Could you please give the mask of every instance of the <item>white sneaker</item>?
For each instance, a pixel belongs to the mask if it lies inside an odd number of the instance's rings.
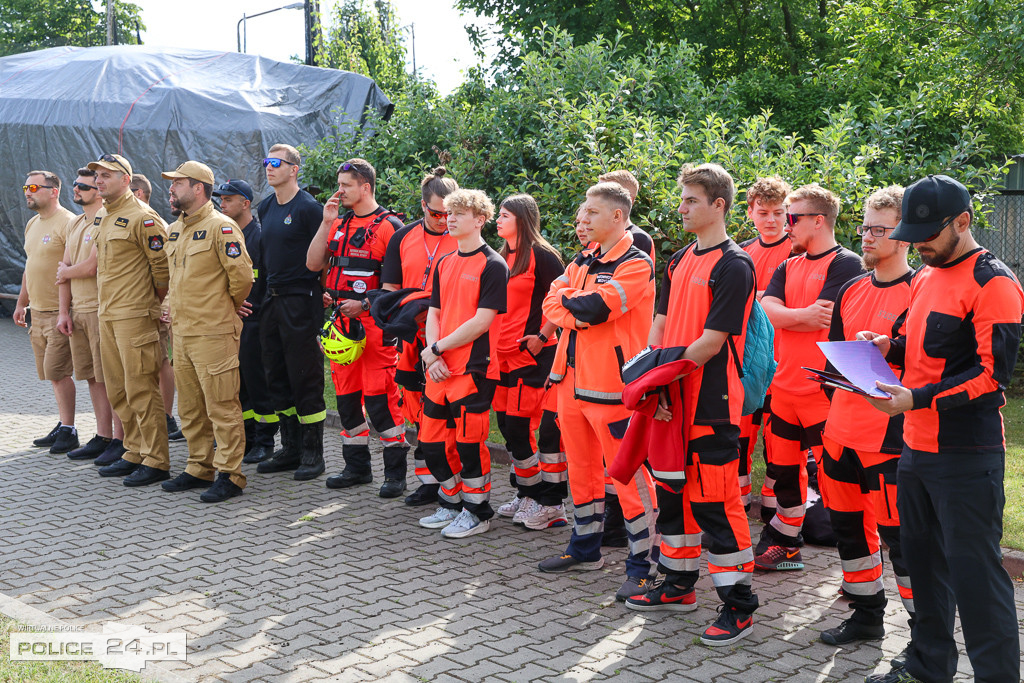
[[[518,510],[511,521],[516,524],[523,524],[525,519],[534,514],[541,507],[536,501],[528,497],[524,497]]]
[[[517,494],[511,501],[505,503],[497,508],[496,512],[499,516],[508,517],[513,517],[519,510],[524,500],[524,499],[519,498]]]
[[[432,529],[442,528],[446,527],[460,515],[459,511],[442,507],[438,507],[432,515],[419,519],[420,526]]]
[[[481,520],[468,510],[463,509],[455,519],[440,532],[442,536],[448,538],[462,538],[485,532],[490,528],[490,520]]]
[[[541,506],[538,503],[528,516],[524,516],[523,523],[527,528],[535,530],[540,530],[552,527],[559,527],[566,526],[568,522],[563,505],[551,506]]]

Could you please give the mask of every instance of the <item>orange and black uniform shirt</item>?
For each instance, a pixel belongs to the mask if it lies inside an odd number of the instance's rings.
[[[905,414],[904,441],[909,448],[924,452],[993,450],[1004,448],[1003,424],[999,410],[1005,402],[1003,392],[1011,378],[1020,339],[1024,293],[1012,271],[991,253],[979,247],[951,263],[937,267],[923,266],[912,282],[910,307],[901,337],[894,339],[887,360],[905,366],[903,382],[913,393],[913,409]]]
[[[564,273],[565,268],[554,253],[535,245],[531,252],[525,253],[530,265],[525,271],[509,279],[507,287],[507,312],[495,322],[500,326],[497,344],[498,353],[511,370],[536,364],[535,360],[518,340],[525,336],[538,334],[546,321],[542,311],[542,305],[552,281]],[[510,270],[521,254],[513,251],[508,256],[508,265]],[[552,334],[545,346],[557,345],[557,338]]]
[[[475,315],[479,308],[492,309],[501,314],[506,312],[508,275],[509,271],[504,259],[485,243],[473,252],[463,253],[457,250],[441,259],[435,270],[429,307],[439,309],[439,340],[444,338]],[[500,317],[492,327],[471,343],[456,348],[443,350],[443,358],[452,375],[478,374],[497,380],[499,376],[496,354]]]
[[[757,291],[762,292],[766,290],[771,279],[778,266],[792,256],[790,238],[786,233],[783,238],[773,243],[767,243],[759,236],[743,242],[739,246],[749,254],[753,261],[757,280],[756,285]]]
[[[335,221],[330,230],[327,247],[329,258],[325,287],[337,298],[363,300],[367,291],[380,288],[382,263],[389,243],[396,230],[405,227],[393,213],[378,205],[377,209],[366,216],[357,216],[351,210]],[[360,317],[368,317],[367,313]]]
[[[718,245],[700,251],[695,242],[673,255],[666,269],[661,286],[657,312],[666,316],[662,347],[690,346],[708,329],[730,334],[736,350],[734,358],[728,342],[706,363],[685,378],[686,403],[689,414],[686,424],[718,427],[737,426],[736,438],[742,411],[744,392],[735,359],[743,357],[747,323],[755,293],[755,277],[751,257],[730,238]]]
[[[654,261],[655,259],[653,240],[649,234],[631,222],[626,229],[633,237],[633,245],[645,253]]]
[[[396,285],[400,288],[417,288],[429,291],[432,287],[434,270],[442,257],[457,250],[457,241],[446,232],[439,234],[429,231],[420,219],[395,232],[389,244],[383,260],[381,279],[383,284]]]
[[[843,285],[863,272],[860,256],[838,245],[818,255],[800,254],[785,261],[777,268],[763,296],[779,298],[789,309],[805,308],[818,300],[834,301]],[[816,394],[821,385],[807,378],[807,373],[801,366],[824,370],[825,359],[816,342],[828,340],[828,328],[813,332],[801,332],[776,328],[776,346],[779,364],[772,385],[772,392],[783,392],[795,396]]]
[[[878,282],[872,273],[867,273],[847,283],[840,291],[833,310],[832,322],[828,337],[829,341],[853,341],[859,331],[872,331],[893,338],[905,319],[910,300],[911,283],[915,273],[911,272],[892,282]],[[903,447],[903,415],[889,416],[874,408],[864,397],[847,391],[835,390],[824,432],[826,437],[844,446],[865,453],[900,454]]]

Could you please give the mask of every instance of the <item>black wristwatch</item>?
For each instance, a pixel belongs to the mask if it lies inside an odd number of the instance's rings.
[[[541,332],[538,332],[537,336],[542,342],[543,343],[547,343],[549,340],[549,338]]]
[[[361,302],[361,307],[363,311],[368,311],[370,308],[370,303],[368,299],[363,299]]]
[[[431,351],[436,357],[440,357],[442,354],[438,348],[436,342],[430,346]]]

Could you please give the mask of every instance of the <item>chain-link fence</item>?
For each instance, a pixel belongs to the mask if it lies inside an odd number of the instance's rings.
[[[987,203],[992,210],[988,216],[990,228],[973,231],[977,241],[1012,269],[1020,280],[1024,281],[1024,191],[1013,191],[991,197]]]

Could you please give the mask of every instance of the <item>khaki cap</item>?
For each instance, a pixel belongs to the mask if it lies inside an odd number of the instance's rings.
[[[214,175],[211,169],[204,164],[196,161],[191,160],[183,163],[174,171],[162,172],[162,178],[172,180],[180,178],[188,178],[212,185],[214,184]]]
[[[98,161],[91,162],[87,165],[90,170],[94,170],[101,168],[126,174],[130,176],[133,174],[132,168],[129,162],[123,156],[111,154],[103,154]]]

